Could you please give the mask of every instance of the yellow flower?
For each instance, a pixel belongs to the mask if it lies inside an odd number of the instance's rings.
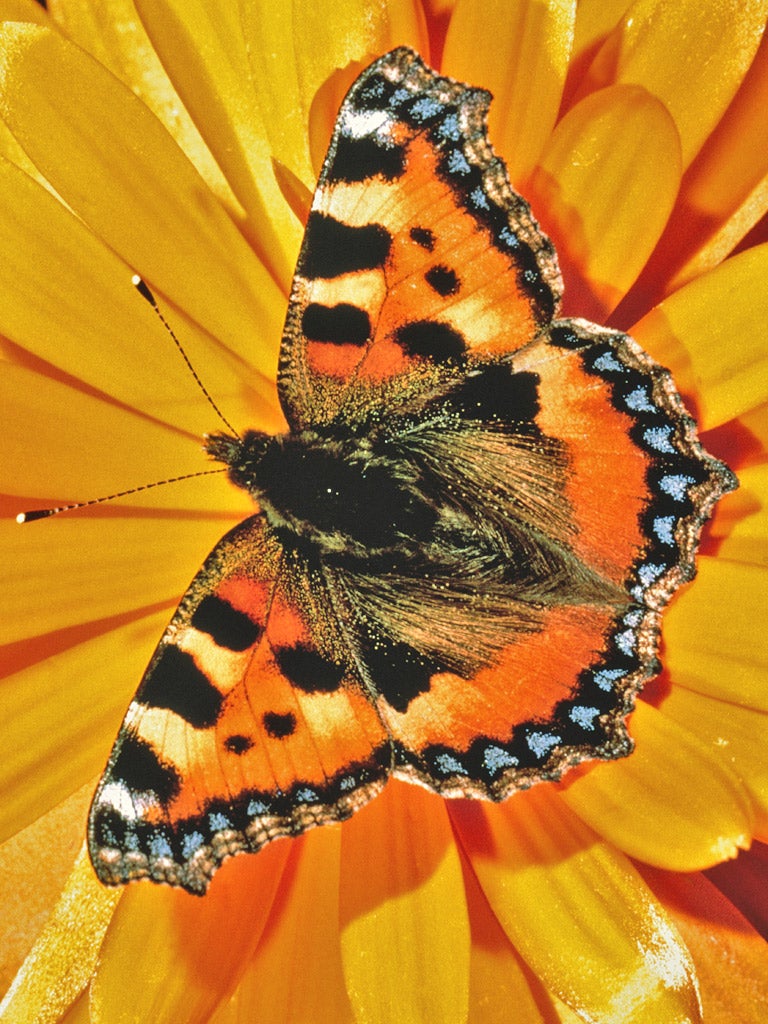
[[[768,665],[763,634],[768,526],[768,273],[765,0],[621,0],[483,0],[330,0],[284,4],[158,0],[49,1],[50,15],[24,0],[3,0],[0,17],[26,21],[0,27],[0,205],[0,406],[3,410],[3,635],[0,891],[3,969],[9,983],[62,884],[65,888],[0,1011],[1,1021],[364,1021],[414,1024],[701,1021],[762,1021],[768,997],[768,946],[720,889],[759,924],[766,907],[734,872],[699,874],[768,835],[768,772],[765,759]],[[351,820],[228,862],[204,899],[142,882],[119,891],[101,888],[81,851],[86,805],[136,683],[179,593],[220,535],[248,511],[248,503],[217,475],[136,494],[126,501],[20,529],[9,517],[20,509],[60,504],[206,468],[199,441],[212,419],[174,348],[129,284],[134,269],[150,282],[214,397],[236,423],[279,430],[274,368],[301,222],[340,98],[356,72],[377,54],[407,43],[447,74],[494,91],[490,137],[558,248],[566,282],[566,311],[625,328],[674,373],[711,449],[738,470],[742,488],[721,503],[701,551],[698,581],[676,600],[665,619],[665,674],[645,691],[630,724],[637,750],[626,760],[593,766],[495,805],[454,801],[396,782]],[[765,888],[765,859],[758,846],[745,865]]]

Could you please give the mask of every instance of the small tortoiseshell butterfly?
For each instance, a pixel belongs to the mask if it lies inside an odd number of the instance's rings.
[[[638,689],[657,669],[660,613],[679,584],[692,578],[699,530],[719,497],[736,485],[730,470],[703,451],[670,377],[625,335],[579,320],[556,320],[562,282],[555,255],[486,139],[485,117],[490,95],[433,73],[411,50],[400,48],[375,61],[356,81],[342,105],[311,209],[289,304],[277,380],[288,433],[209,436],[205,448],[254,499],[260,511],[223,537],[196,577],[157,648],[121,730],[91,809],[89,844],[95,870],[106,884],[147,877],[202,893],[225,857],[354,813],[395,775],[448,796],[499,800],[586,759],[624,757],[632,748],[625,722]]]

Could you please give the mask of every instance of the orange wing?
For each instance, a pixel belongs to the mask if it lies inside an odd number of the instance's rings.
[[[374,708],[351,673],[317,588],[310,594],[304,572],[295,572],[257,515],[222,539],[192,584],[156,652],[127,715],[91,809],[89,840],[91,857],[100,879],[111,885],[146,876],[202,893],[222,860],[242,850],[254,851],[276,837],[297,834],[314,824],[347,817],[381,788],[391,760],[389,741]]]
[[[503,163],[493,154],[484,131],[489,94],[435,74],[412,51],[402,48],[378,60],[354,84],[342,106],[311,209],[294,282],[281,355],[279,382],[284,411],[293,429],[329,422],[340,414],[355,421],[383,402],[392,411],[462,368],[468,351],[509,352],[527,344],[554,315],[562,284],[552,246],[540,232],[525,201],[510,188]]]

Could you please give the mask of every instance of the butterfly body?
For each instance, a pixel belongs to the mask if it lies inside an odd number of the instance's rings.
[[[146,876],[202,893],[225,857],[354,813],[394,775],[449,796],[499,800],[588,759],[622,757],[632,749],[625,721],[639,687],[655,673],[661,611],[677,587],[693,576],[697,534],[718,497],[736,484],[728,469],[703,451],[669,375],[624,335],[578,320],[557,320],[561,281],[554,252],[487,142],[484,119],[489,95],[433,73],[408,49],[385,55],[362,74],[343,103],[308,221],[287,315],[277,381],[288,428],[284,434],[211,435],[205,449],[254,500],[258,512],[222,539],[193,581],[151,661],[126,718],[92,806],[89,836],[95,870],[109,884]]]

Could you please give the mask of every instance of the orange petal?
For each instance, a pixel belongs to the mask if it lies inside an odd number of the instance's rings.
[[[82,849],[59,902],[0,1007],[1,1024],[29,1024],[33,1021],[57,1021],[88,983],[96,967],[102,941],[123,890],[104,888],[97,880],[86,854]]]
[[[459,1024],[466,1020],[468,1003],[470,936],[460,860],[443,801],[433,794],[406,784],[390,782],[384,792],[343,826],[340,900],[341,950],[347,989],[357,1019],[389,1024],[407,1021],[428,1021],[432,1024]]]
[[[94,1021],[112,1024],[145,1021],[157,1024],[181,1024],[205,1020],[215,1007],[231,995],[259,940],[281,879],[283,868],[291,847],[288,842],[277,842],[255,855],[240,855],[221,867],[203,899],[179,890],[144,882],[127,887],[105,938],[91,988],[91,1015]]]
[[[747,847],[752,836],[753,810],[748,790],[735,770],[684,726],[641,700],[630,720],[630,732],[637,746],[628,758],[605,764],[596,764],[575,779],[567,777],[560,793],[564,802],[605,839],[636,859],[672,870],[683,871],[699,870],[736,855],[739,847]]]
[[[768,248],[767,244],[742,252],[702,278],[692,282],[667,299],[631,328],[632,335],[659,361],[673,370],[678,386],[685,395],[693,397],[699,426],[705,430],[720,425],[763,403],[768,393],[768,347],[764,329],[768,314],[768,295],[764,286],[768,273]]]
[[[0,763],[0,842],[26,826],[102,771],[123,715],[170,614],[169,609],[109,630],[40,661],[2,680],[2,718],[0,722],[0,742],[6,753]],[[29,644],[31,654],[38,654],[35,638]]]
[[[662,104],[640,87],[616,86],[591,95],[571,110],[557,126],[526,189],[534,211],[556,244],[566,285],[565,300],[566,311],[599,321],[606,319],[636,278],[662,232],[677,193],[680,178],[679,145],[674,125]]]
[[[292,843],[281,886],[262,939],[236,993],[236,1004],[240,1020],[293,1022],[326,1021],[336,1024],[351,1024],[353,1017],[345,986],[340,955],[338,909],[341,832],[339,827],[330,826],[313,830]],[[291,970],[290,982],[286,977],[286,970]]]
[[[716,698],[768,712],[768,650],[760,623],[768,579],[765,568],[700,556],[696,584],[677,597],[666,613],[664,631],[666,645],[665,662],[671,679],[694,690]]]
[[[451,815],[462,843],[493,910],[512,942],[546,987],[586,1020],[647,1022],[700,1020],[693,965],[679,935],[627,859],[598,838],[570,811],[550,787],[540,785],[496,807],[469,801],[451,804]]]
[[[572,44],[576,7],[574,0],[526,0],[512,4],[505,0],[494,0],[478,4],[472,0],[458,0],[449,25],[442,61],[442,71],[455,78],[490,90],[494,97],[489,116],[490,137],[507,164],[511,180],[519,185],[531,172],[554,125],[559,108]]]
[[[664,904],[694,957],[700,984],[705,1021],[709,1024],[763,1024],[768,1003],[768,945],[718,890],[701,875],[673,875],[645,868],[642,873],[651,887]]]
[[[677,0],[674,4],[661,0],[638,0],[627,9],[624,17],[600,50],[582,87],[582,92],[615,83],[630,83],[642,86],[664,103],[671,115],[680,135],[684,168],[688,165],[721,117],[752,61],[763,33],[768,6],[765,0],[722,0],[703,9],[698,0]]]
[[[738,468],[739,488],[722,503],[709,529],[709,539],[718,557],[758,566],[764,565],[768,544],[768,462],[743,468]]]
[[[757,816],[756,825],[762,836],[768,836],[768,760],[765,755],[765,738],[768,734],[768,714],[722,701],[690,690],[682,686],[673,686],[659,700],[659,714],[688,730],[706,744],[712,755],[742,781],[749,793]]]
[[[29,155],[83,220],[136,270],[213,335],[264,373],[274,373],[285,298],[198,174],[154,116],[125,86],[85,53],[47,29],[17,24],[0,26],[0,109]]]

